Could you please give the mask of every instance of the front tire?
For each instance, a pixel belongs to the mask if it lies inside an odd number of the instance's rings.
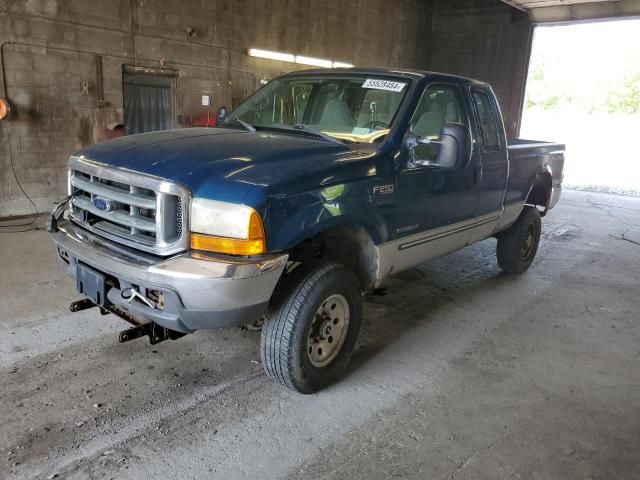
[[[535,257],[539,243],[541,231],[541,219],[539,211],[534,207],[525,206],[524,210],[513,225],[507,230],[498,236],[497,251],[497,257],[498,263],[502,270],[508,273],[523,273],[529,268]]]
[[[362,297],[359,283],[352,270],[340,264],[328,263],[317,267],[299,277],[293,273],[293,281],[288,286],[285,278],[284,293],[266,316],[261,337],[261,355],[264,368],[270,377],[291,389],[307,394],[320,390],[340,378],[353,352],[359,333],[362,315]]]

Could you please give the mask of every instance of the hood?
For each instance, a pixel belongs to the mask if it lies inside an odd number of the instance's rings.
[[[100,163],[156,176],[180,183],[190,188],[194,196],[238,203],[242,203],[248,192],[258,187],[268,193],[284,194],[308,189],[367,174],[370,168],[361,161],[372,157],[375,150],[372,145],[340,145],[297,134],[265,132],[251,132],[233,129],[190,128],[133,135],[103,142],[85,148],[74,154]]]

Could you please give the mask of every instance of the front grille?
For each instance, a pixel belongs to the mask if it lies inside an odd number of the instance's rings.
[[[186,249],[188,240],[185,235],[189,194],[188,190],[177,184],[153,177],[123,170],[111,168],[73,156],[70,161],[69,182],[70,194],[74,194],[71,204],[71,219],[96,234],[117,242],[145,251],[159,255],[170,255]]]

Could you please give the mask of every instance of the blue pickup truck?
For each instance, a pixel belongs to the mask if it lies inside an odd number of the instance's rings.
[[[488,84],[460,77],[413,70],[369,69],[338,69],[295,72],[274,79],[224,118],[219,128],[200,128],[144,133],[90,146],[71,155],[69,166],[69,198],[52,213],[49,227],[59,259],[76,282],[83,299],[71,304],[72,311],[95,307],[103,314],[116,314],[133,325],[119,334],[121,342],[148,335],[152,344],[203,329],[262,323],[261,348],[263,367],[273,379],[304,394],[316,391],[339,379],[354,350],[361,325],[363,295],[377,291],[390,275],[488,238],[497,237],[497,262],[506,273],[521,273],[528,269],[537,253],[542,217],[559,201],[564,162],[564,145],[520,140],[508,142],[496,96]]]

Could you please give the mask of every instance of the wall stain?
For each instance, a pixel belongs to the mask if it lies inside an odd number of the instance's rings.
[[[82,148],[83,147],[92,143],[93,143],[93,129],[92,124],[89,118],[85,116],[80,116],[78,123],[78,128],[76,132],[76,139]]]

